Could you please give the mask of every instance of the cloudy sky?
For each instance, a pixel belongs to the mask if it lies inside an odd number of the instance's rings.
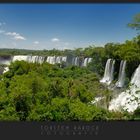
[[[123,42],[128,39],[131,39],[136,36],[136,31],[133,30],[127,27],[127,23],[129,23],[132,19],[135,14],[140,13],[140,4],[0,4],[0,48],[12,48],[35,49],[50,49],[54,48],[59,49],[63,49],[72,48],[70,49],[81,47],[87,47],[92,44],[97,45],[103,45],[109,42]]]

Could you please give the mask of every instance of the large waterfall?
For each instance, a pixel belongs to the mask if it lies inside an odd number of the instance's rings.
[[[32,62],[33,63],[37,62],[38,63],[43,63],[44,62],[44,58],[46,57],[38,56],[32,56],[26,55],[28,56],[24,55],[16,55],[18,56],[13,56],[13,59],[11,61],[13,62],[18,60],[19,61],[23,60],[31,63]]]
[[[23,60],[26,61],[28,60],[28,56],[24,55],[16,55],[18,56],[13,56],[12,62],[13,60],[13,62],[18,60],[19,61]]]
[[[83,64],[83,66],[87,66],[88,60],[88,58],[85,58]]]
[[[88,63],[90,63],[92,60],[92,58],[85,58],[81,60],[79,57],[74,57],[72,60],[72,65],[79,66],[81,66],[86,67]]]
[[[92,58],[85,58],[85,59],[77,57],[72,57],[72,59],[69,59],[68,56],[40,56],[24,55],[16,55],[14,56],[0,56],[0,64],[2,64],[3,66],[3,64],[7,66],[10,65],[11,62],[19,61],[23,61],[21,60],[31,63],[38,63],[43,64],[41,63],[46,62],[52,64],[60,64],[64,62],[66,66],[71,65],[79,66],[83,66],[83,64],[84,62],[84,66],[87,66],[87,63],[90,63],[92,60]],[[4,72],[8,71],[8,67],[5,67],[5,68],[2,73],[6,73]],[[83,60],[83,62],[82,61],[80,60]]]
[[[104,76],[100,81],[100,82],[105,83],[109,85],[112,81],[114,77],[113,75],[114,71],[114,68],[115,60],[111,59],[108,59],[106,63],[105,69]]]
[[[44,62],[45,57],[39,56],[28,56],[27,59],[27,61],[31,63],[31,62],[33,63],[37,62],[35,63],[40,63],[40,64]]]
[[[88,58],[88,62],[86,63],[88,63],[92,62],[92,58]]]
[[[2,57],[0,57],[0,64],[10,65],[11,62],[20,61],[22,60],[25,61],[32,63],[40,63],[47,62],[51,64],[56,64],[64,62],[67,62],[68,61],[67,56],[45,56],[47,57],[43,56],[39,56],[25,55],[14,55],[16,56],[6,58]],[[81,66],[80,63],[81,62],[79,57],[73,57],[71,61],[71,64],[77,66]],[[92,61],[92,58],[85,58],[83,62],[83,66],[88,66],[86,65]]]
[[[124,86],[125,78],[125,73],[126,61],[122,60],[120,64],[119,74],[118,79],[118,80],[115,85],[117,86],[115,87],[123,87]]]
[[[131,79],[130,85],[129,89],[124,92],[120,93],[117,98],[113,99],[110,103],[109,108],[109,110],[119,111],[123,110],[127,110],[128,112],[132,112],[136,110],[140,105],[140,64],[137,69],[136,69],[134,74],[132,78]]]
[[[23,60],[32,63],[30,62],[34,63],[37,62],[35,63],[40,63],[47,62],[51,64],[61,63],[62,62],[66,62],[67,58],[66,56],[48,56],[46,61],[45,62],[45,57],[41,56],[32,56],[20,55],[18,56],[14,56],[12,60],[13,62],[17,60],[19,61]]]
[[[51,64],[55,64],[55,56],[49,56],[48,55],[46,63],[47,62]]]

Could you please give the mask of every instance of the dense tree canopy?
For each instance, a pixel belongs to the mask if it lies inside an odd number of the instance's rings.
[[[97,75],[86,68],[81,68],[74,66],[63,68],[61,68],[56,65],[51,65],[47,63],[40,64],[32,63],[28,63],[24,61],[16,61],[9,66],[10,70],[1,76],[0,87],[0,120],[35,120],[39,121],[50,120],[54,121],[71,120],[90,120],[103,119],[107,119],[107,116],[103,115],[102,111],[108,113],[103,109],[99,109],[95,106],[91,106],[90,103],[94,98],[95,96],[100,95],[105,95],[105,87],[99,83],[99,80]]]

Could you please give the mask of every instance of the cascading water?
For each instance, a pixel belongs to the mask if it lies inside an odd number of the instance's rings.
[[[139,65],[134,74],[131,81],[131,84],[136,86],[140,88],[140,65]]]
[[[53,56],[50,58],[50,64],[55,64],[56,58],[57,57]]]
[[[13,62],[17,60],[19,61],[23,60],[28,62],[31,63],[36,63],[34,62],[38,63],[42,63],[45,62],[45,57],[41,56],[30,56],[20,55],[18,56],[14,56],[12,60]],[[61,63],[62,62],[66,62],[67,58],[66,56],[61,57],[63,56],[56,56],[58,57],[54,56],[48,56],[46,62],[47,62],[51,64]],[[76,61],[75,63],[77,63]]]
[[[110,79],[110,83],[109,84],[113,81],[114,77],[114,70],[115,60],[112,60],[111,69]]]
[[[17,61],[23,61],[21,60],[27,61],[28,60],[28,56],[24,55],[15,55],[17,56],[13,56],[12,62],[19,60]]]
[[[92,60],[92,58],[88,58],[88,62],[89,64]]]
[[[8,70],[9,72],[9,67],[5,67],[3,73],[3,74],[7,72]]]
[[[126,65],[126,61],[122,60],[120,64],[119,75],[118,80],[115,85],[117,86],[115,87],[123,87],[124,86],[125,78],[125,71]]]
[[[50,56],[48,56],[46,62],[49,63],[50,61]]]
[[[39,56],[28,56],[27,61],[27,62],[32,63],[40,63],[40,64],[44,62],[45,57]]]
[[[86,67],[88,63],[90,63],[92,60],[92,58],[85,58],[83,62],[82,66]]]
[[[36,58],[34,58],[36,63],[38,63],[42,64],[44,61],[45,57],[39,56],[33,56]]]
[[[26,55],[28,56],[24,55],[16,55],[18,56],[14,56],[12,60],[13,62],[17,60],[19,61],[23,60],[28,62],[31,63],[36,63],[34,62],[39,63],[43,63],[44,61],[44,57],[40,56],[32,56]]]
[[[65,56],[56,56],[58,57],[54,56],[48,56],[46,62],[50,63],[51,64],[55,64],[65,62],[67,61],[67,57]]]
[[[58,56],[56,58],[56,62],[54,63],[61,63],[62,61],[62,57]]]
[[[111,110],[117,111],[126,110],[129,112],[134,112],[140,105],[140,65],[139,65],[134,74],[131,80],[129,89],[124,92],[120,93],[117,98],[113,99],[112,100],[110,103],[110,104],[108,109]]]
[[[79,66],[79,57],[74,57],[72,60],[72,65]]]
[[[100,81],[100,82],[105,83],[109,85],[112,81],[114,77],[113,75],[114,71],[114,68],[115,60],[111,59],[108,59],[106,63],[105,69],[104,76]]]
[[[56,59],[55,56],[48,56],[47,59],[46,63],[47,62],[51,64],[55,64]]]
[[[86,67],[88,62],[88,58],[85,58],[84,61],[83,66]]]
[[[62,57],[62,62],[67,62],[67,57],[65,56]]]
[[[19,61],[23,61],[21,60],[31,63],[38,63],[42,64],[43,62],[47,62],[51,64],[55,64],[65,62],[67,66],[68,65],[72,63],[67,61],[69,60],[68,59],[67,56],[50,56],[46,57],[44,56],[40,56],[24,55],[14,55],[16,56],[11,57],[13,56],[0,56],[0,64],[3,64],[7,66],[10,65],[11,62]],[[79,57],[75,57],[74,56],[72,65],[81,66],[80,63]],[[4,73],[8,71],[8,69],[6,66],[5,70],[2,70],[2,73]],[[91,58],[87,58],[87,62],[88,64],[90,60],[91,62]]]

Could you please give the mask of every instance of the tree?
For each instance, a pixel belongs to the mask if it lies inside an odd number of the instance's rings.
[[[131,23],[128,24],[128,28],[129,27],[138,31],[139,29],[140,31],[140,13],[139,13],[135,15]]]

